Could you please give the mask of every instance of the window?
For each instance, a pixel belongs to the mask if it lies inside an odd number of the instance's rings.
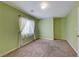
[[[22,38],[23,37],[27,36],[25,37],[30,36],[34,34],[34,30],[35,24],[33,20],[30,20],[26,18],[22,17],[20,17],[19,21],[20,31],[21,33]]]

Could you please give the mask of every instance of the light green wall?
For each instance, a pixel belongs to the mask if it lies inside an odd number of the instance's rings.
[[[79,6],[79,2],[76,2],[74,7],[72,9],[68,14],[66,17],[65,24],[65,38],[75,50],[77,53],[77,43],[78,45],[77,40],[77,36],[76,38],[77,34],[77,19],[78,21],[77,16],[78,16],[77,12],[78,14],[77,7]]]
[[[11,8],[8,6],[0,2],[0,54],[3,53],[4,53],[4,52],[17,47],[18,45],[18,39],[19,35],[18,30],[18,19],[17,15],[21,13],[16,10],[12,8]]]
[[[79,6],[79,2],[77,2],[70,12],[68,14],[66,17],[62,18],[63,19],[62,24],[65,24],[61,26],[63,29],[60,29],[64,32],[62,32],[62,37],[69,42],[69,43],[75,50],[76,52],[77,50],[77,36],[76,38],[77,32],[77,7]],[[58,20],[56,21],[60,22],[61,20],[60,21]],[[58,25],[57,26],[58,28]],[[61,32],[62,31],[60,31],[60,32]]]
[[[19,19],[18,16],[19,14],[25,17],[26,16],[31,19],[35,19],[34,17],[28,15],[23,13],[20,11],[16,9],[9,6],[8,5],[1,2],[0,3],[0,54],[1,54],[15,48],[19,46],[18,45],[19,41],[18,42],[19,38],[19,34],[20,35],[19,31],[18,20]],[[38,31],[37,27],[36,30],[37,32],[34,33],[37,34]],[[35,22],[37,25],[39,24],[37,24],[38,20],[37,21],[35,20]],[[30,38],[29,40],[25,39],[27,40],[25,41],[30,41]]]
[[[53,18],[50,18],[46,19],[41,19],[39,22],[39,33],[40,31],[39,36],[41,38],[53,39]]]
[[[65,39],[65,35],[66,36],[65,32],[66,30],[66,26],[65,28],[66,22],[65,23],[66,19],[64,17],[62,18],[61,19],[61,24],[62,22],[61,27],[62,28],[61,31],[62,31],[61,34],[62,39],[66,40]]]
[[[64,38],[65,34],[65,25],[64,27],[65,23],[65,19],[60,17],[56,17],[53,19],[54,23],[54,39],[66,39]]]
[[[65,36],[66,39],[76,51],[77,47],[77,36],[76,38],[77,32],[76,34],[77,30],[77,7],[73,8],[67,16],[66,19],[65,23],[66,22],[65,28],[66,26],[66,33],[65,31],[66,34],[66,38]]]
[[[26,16],[26,14],[23,13],[17,10],[16,9],[9,6],[1,2],[0,3],[0,54],[12,49],[17,47],[18,46],[19,34],[18,19],[18,15],[21,14],[21,15]],[[65,21],[63,18],[62,23],[63,24],[65,24],[60,27],[65,27],[64,29],[60,29],[63,31],[61,35],[62,37],[69,41],[69,42],[72,46],[72,47],[76,49],[77,44],[76,31],[77,28],[76,27],[77,13],[77,8],[75,7],[76,8],[72,9],[70,13],[66,16]],[[48,18],[50,19],[41,19],[40,21],[36,20],[35,21],[36,25],[35,29],[35,33],[37,38],[39,37],[40,38],[44,38],[53,39],[53,18]],[[27,16],[32,19],[36,19],[31,16],[27,15]],[[28,41],[29,41],[33,38],[29,37],[32,38],[30,40],[26,38],[25,42]]]
[[[68,14],[66,17],[59,19],[55,19],[55,24],[56,22],[55,26],[56,25],[54,29],[56,33],[55,34],[56,39],[57,38],[61,38],[62,40],[62,38],[68,41],[71,46],[76,50],[77,50],[77,39],[76,34],[77,36],[76,32],[77,34],[77,6],[75,6]]]
[[[65,40],[67,40],[71,46],[75,49],[75,51],[77,51],[77,37],[76,36],[77,35],[77,7],[79,6],[79,2],[75,3],[75,6],[73,7],[66,17],[62,18],[63,20],[62,20],[62,24],[59,24],[59,23],[61,20],[56,20],[57,23],[57,26],[55,26],[56,28],[55,30],[58,31],[60,33],[62,31],[62,35],[59,36],[63,37]],[[57,28],[61,28],[59,27],[60,25],[62,25],[61,27],[64,29],[61,29],[61,31],[57,30]],[[59,26],[58,25],[59,24]],[[63,25],[62,24],[63,24]]]

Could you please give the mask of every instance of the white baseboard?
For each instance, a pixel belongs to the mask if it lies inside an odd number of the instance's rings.
[[[20,48],[20,47],[17,47],[10,50],[1,54],[0,54],[0,57],[4,56],[5,55],[17,49]],[[21,47],[31,42],[25,43]],[[32,42],[32,41],[31,41]]]
[[[1,57],[15,50],[19,48],[20,47],[16,47],[16,48],[10,50],[4,53],[0,54],[0,58]]]
[[[51,40],[55,40],[51,38],[46,38],[40,37],[40,39],[44,39]]]
[[[77,54],[77,58],[78,56],[78,51],[72,46],[68,40],[66,40],[69,44],[74,50]]]
[[[16,47],[17,48],[14,48],[4,53],[0,54],[0,58],[1,57],[17,49],[20,48],[20,47]],[[24,43],[21,47],[24,46],[25,45],[28,43]]]

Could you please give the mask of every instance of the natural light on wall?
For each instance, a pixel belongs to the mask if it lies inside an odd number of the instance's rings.
[[[22,38],[29,36],[35,35],[34,34],[34,28],[35,24],[33,20],[29,20],[28,18],[20,17],[19,21],[19,25]]]
[[[44,10],[48,7],[48,3],[46,2],[41,2],[40,6],[42,10]]]

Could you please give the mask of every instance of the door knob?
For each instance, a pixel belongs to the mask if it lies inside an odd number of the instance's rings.
[[[79,35],[76,36],[79,37]]]

